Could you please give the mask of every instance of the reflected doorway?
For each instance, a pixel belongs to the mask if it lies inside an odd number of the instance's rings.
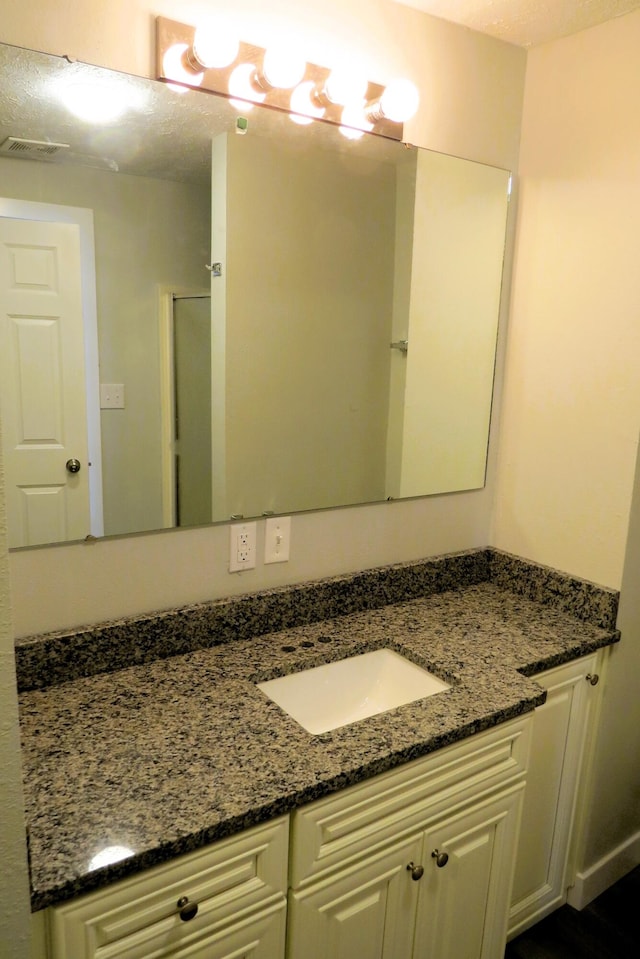
[[[212,523],[212,453],[211,406],[211,294],[198,294],[174,294],[172,298],[173,312],[174,436],[175,517],[177,526],[193,526]]]

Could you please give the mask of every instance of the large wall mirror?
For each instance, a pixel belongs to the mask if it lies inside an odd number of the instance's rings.
[[[226,99],[0,45],[0,386],[10,545],[16,547],[182,526],[479,488],[484,484],[508,200],[509,172],[368,135],[349,140],[329,123],[295,124],[287,114],[265,108],[241,109],[249,129],[238,130],[238,111]],[[121,95],[128,104],[122,116],[113,116]]]

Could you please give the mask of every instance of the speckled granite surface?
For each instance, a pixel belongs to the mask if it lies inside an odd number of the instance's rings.
[[[528,711],[544,700],[544,692],[529,676],[618,640],[613,624],[602,627],[561,608],[533,600],[487,580],[490,551],[480,551],[484,574],[478,580],[408,601],[367,609],[230,642],[21,694],[26,806],[29,827],[33,909],[61,901],[225,836]],[[319,736],[311,736],[255,688],[254,682],[384,645],[393,647],[453,684],[449,691]],[[132,855],[110,867],[91,870],[90,862],[105,846],[128,846]],[[506,581],[524,573],[506,561],[500,573]],[[407,564],[407,573],[392,574],[410,580],[416,564]],[[478,569],[475,559],[461,565]],[[541,568],[540,578],[547,582],[550,575]]]
[[[618,591],[600,586],[591,582],[495,549],[488,549],[489,572],[488,577],[491,582],[542,604],[552,606],[593,624],[606,628],[615,628],[619,599]]]
[[[614,628],[619,593],[492,549],[479,549],[384,567],[292,586],[76,629],[21,638],[16,642],[16,666],[19,691],[36,689],[221,644],[365,610],[378,608],[489,580],[540,603],[551,605],[604,628]]]

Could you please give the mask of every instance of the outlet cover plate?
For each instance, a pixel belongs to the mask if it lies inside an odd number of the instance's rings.
[[[257,522],[239,523],[230,526],[229,572],[237,572],[247,569],[252,569],[256,567],[256,540]]]

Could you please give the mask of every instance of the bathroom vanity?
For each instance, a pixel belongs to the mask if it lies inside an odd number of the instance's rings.
[[[48,959],[159,956],[288,958],[362,955],[430,956],[458,958],[464,939],[464,955],[499,959],[507,937],[562,901],[571,876],[567,869],[580,818],[579,795],[588,770],[589,734],[606,647],[615,642],[615,594],[493,551],[481,550],[165,614],[136,621],[138,642],[128,647],[138,663],[99,673],[101,657],[115,651],[132,622],[24,641],[23,652],[21,699],[33,901],[37,927],[49,935]],[[391,648],[450,684],[443,692],[318,735],[310,734],[256,686],[269,679],[380,648]],[[50,668],[86,673],[48,687],[37,657],[48,646]],[[175,644],[186,621],[191,625],[192,652],[153,645],[153,634]],[[256,628],[258,620],[282,626],[272,633]],[[223,643],[224,623],[238,638]]]

